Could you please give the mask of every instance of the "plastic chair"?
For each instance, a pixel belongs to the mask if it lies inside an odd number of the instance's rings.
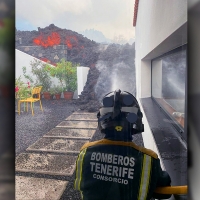
[[[42,111],[43,113],[43,110],[41,100],[41,93],[40,95],[42,87],[43,86],[39,86],[34,88],[33,88],[31,92],[31,97],[24,99],[20,99],[18,102],[18,113],[20,116],[20,104],[22,103],[26,103],[26,110],[28,113],[28,103],[30,102],[32,113],[32,114],[34,117],[33,104],[34,103],[38,101],[40,102],[40,108]]]

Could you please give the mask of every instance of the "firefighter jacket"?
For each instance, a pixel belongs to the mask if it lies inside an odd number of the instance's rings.
[[[138,146],[132,142],[114,141],[103,139],[98,141],[86,143],[81,149],[76,162],[76,176],[74,184],[75,189],[80,191],[83,200],[149,200],[153,196],[153,192],[157,186],[158,179],[162,176],[162,171],[157,154],[151,150]]]

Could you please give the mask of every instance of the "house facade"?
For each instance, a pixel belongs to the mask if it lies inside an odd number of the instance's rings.
[[[187,0],[178,0],[174,1],[170,0],[135,0],[133,23],[135,30],[135,56],[136,78],[136,93],[144,114],[145,128],[143,135],[144,145],[148,148],[155,149],[161,159],[162,167],[168,171],[172,178],[172,185],[182,185],[187,184]],[[176,160],[174,155],[177,155]]]

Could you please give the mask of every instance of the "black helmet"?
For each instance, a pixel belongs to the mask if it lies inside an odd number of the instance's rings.
[[[102,133],[105,133],[105,130],[126,131],[131,132],[129,133],[134,134],[144,132],[144,126],[142,122],[142,119],[143,115],[141,111],[138,103],[135,97],[130,93],[125,91],[121,92],[121,90],[119,89],[109,93],[104,96],[102,101],[103,105],[100,109],[97,115],[99,128]]]

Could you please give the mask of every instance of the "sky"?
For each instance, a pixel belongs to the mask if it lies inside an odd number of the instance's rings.
[[[92,29],[100,31],[104,34],[105,37],[112,40],[118,38],[122,37],[127,41],[135,37],[135,29],[133,26],[134,0],[57,0],[59,1],[51,0],[15,0],[16,10],[16,29],[19,30],[27,30],[25,31],[38,30],[37,27],[44,28],[52,24],[60,28],[67,29],[74,31],[79,32],[83,31],[87,29]]]

